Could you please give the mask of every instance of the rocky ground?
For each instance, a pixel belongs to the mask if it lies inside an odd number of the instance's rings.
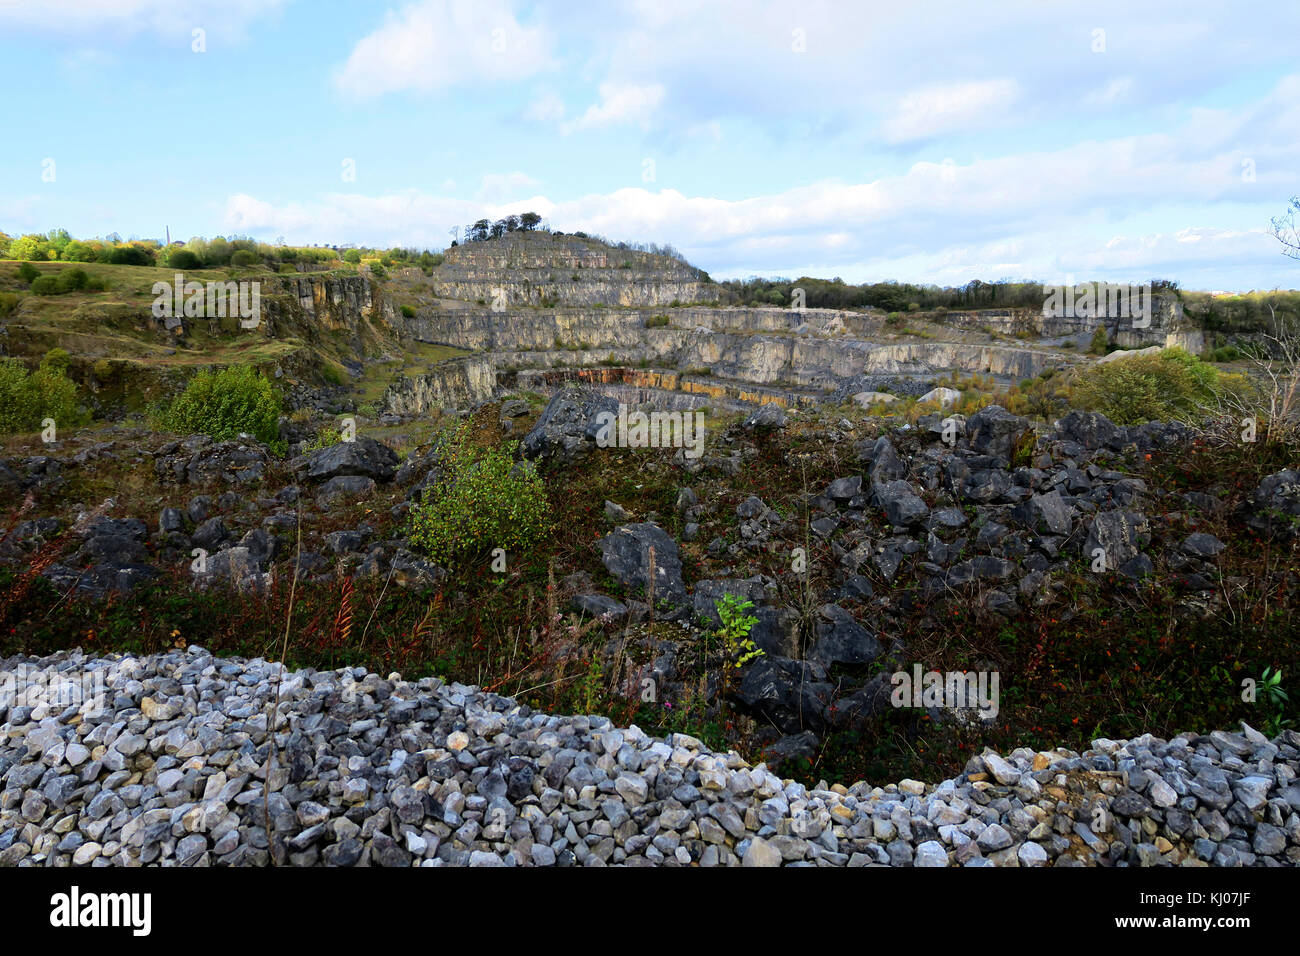
[[[696,680],[683,658],[718,619],[716,601],[730,593],[755,602],[751,637],[762,652],[729,688],[733,702],[759,722],[765,759],[811,757],[827,734],[869,727],[889,705],[889,671],[909,665],[909,648],[894,635],[942,614],[954,602],[1006,621],[1061,600],[1070,576],[1088,570],[1130,589],[1157,580],[1178,595],[1172,614],[1200,618],[1225,611],[1250,582],[1222,569],[1239,550],[1214,533],[1247,531],[1293,550],[1300,522],[1300,473],[1283,468],[1237,496],[1214,484],[1188,491],[1156,486],[1135,474],[1135,462],[1166,456],[1195,438],[1186,426],[1156,423],[1120,429],[1098,414],[1073,412],[1046,429],[991,405],[971,417],[928,415],[915,425],[819,416],[804,433],[833,463],[816,484],[795,495],[795,513],[768,494],[730,497],[730,483],[755,469],[763,444],[793,426],[796,417],[769,403],[714,435],[698,460],[667,449],[656,459],[678,488],[672,515],[606,501],[604,536],[594,543],[606,577],[561,568],[564,609],[600,623],[612,644],[635,647],[637,661],[611,677],[635,689],[652,680],[660,701],[684,701]],[[112,441],[68,441],[44,454],[0,460],[0,485],[38,504],[0,538],[0,563],[37,570],[64,595],[98,601],[177,574],[199,588],[265,591],[275,575],[321,585],[349,578],[425,590],[448,580],[448,572],[412,552],[402,531],[412,501],[442,474],[437,445],[418,447],[401,459],[390,446],[368,437],[313,450],[289,430],[290,457],[280,460],[258,442],[123,434]],[[563,389],[524,433],[522,451],[552,477],[603,451],[595,446],[597,414],[618,408],[615,400],[586,389]],[[164,504],[151,513],[109,503],[41,513],[42,505],[93,473],[118,483],[143,472]],[[795,548],[809,549],[818,568],[809,596],[801,592],[809,578],[791,569]],[[649,618],[680,625],[685,644],[648,636],[642,622]],[[529,420],[527,403],[512,401],[488,409],[505,423]],[[1297,574],[1283,561],[1269,580],[1279,596],[1296,587]],[[799,467],[792,449],[779,466],[794,475]],[[653,576],[654,610],[646,587]]]
[[[90,658],[79,652],[2,661],[0,668],[45,691],[22,699],[11,684],[0,703],[0,865],[105,865],[670,866],[1275,866],[1300,864],[1300,735],[1288,730],[1272,742],[1251,728],[1171,739],[1097,740],[1082,755],[1063,750],[976,755],[955,780],[807,788],[680,734],[660,740],[600,717],[548,715],[472,687],[347,670],[286,672],[264,660],[219,659],[194,646],[157,656]],[[84,701],[66,692],[65,683],[87,689]],[[99,686],[84,681],[87,671],[102,675]],[[267,754],[272,720],[275,754]]]

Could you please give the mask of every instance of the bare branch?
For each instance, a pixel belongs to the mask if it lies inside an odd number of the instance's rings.
[[[1300,212],[1300,197],[1292,197],[1287,212],[1280,216],[1272,219],[1270,232],[1283,246],[1283,254],[1291,258],[1300,259],[1300,227],[1297,223],[1297,212]]]

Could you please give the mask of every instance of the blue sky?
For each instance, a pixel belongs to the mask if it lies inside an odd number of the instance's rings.
[[[715,277],[800,274],[961,284],[972,278],[1178,280],[1191,289],[1300,288],[1300,263],[1284,257],[1266,228],[1300,189],[1300,4],[1171,2],[861,3],[705,3],[659,0],[590,4],[439,0],[389,4],[266,0],[0,0],[0,57],[10,78],[0,153],[0,228],[11,234],[63,226],[76,235],[251,235],[271,242],[446,246],[457,224],[534,208],[558,228],[675,245]]]

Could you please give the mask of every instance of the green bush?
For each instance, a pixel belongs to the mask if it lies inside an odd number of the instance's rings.
[[[415,308],[410,305],[404,304],[400,306],[400,311],[402,316],[408,318],[413,318],[416,314]]]
[[[31,291],[38,295],[57,295],[75,291],[102,290],[104,286],[102,281],[94,280],[81,268],[74,268],[41,276],[31,281]]]
[[[380,262],[372,262],[370,265],[370,273],[377,278],[387,278],[388,272]]]
[[[342,432],[336,427],[326,425],[320,428],[314,438],[304,443],[301,453],[305,454],[338,444],[342,441]]]
[[[96,250],[86,242],[76,240],[69,242],[63,251],[62,258],[67,261],[92,262],[96,260]]]
[[[198,256],[194,252],[181,248],[172,252],[170,256],[169,263],[170,267],[182,270],[196,270],[201,268],[202,264]]]
[[[237,365],[218,370],[203,370],[192,378],[183,393],[155,417],[159,427],[178,433],[204,433],[219,441],[234,439],[241,433],[249,434],[278,451],[284,451],[278,433],[278,419],[282,410],[282,397],[269,380],[248,365]]]
[[[22,296],[16,293],[4,292],[0,292],[0,319],[6,318],[15,313],[22,300]]]
[[[63,428],[82,423],[86,417],[79,407],[77,387],[55,363],[45,364],[35,372],[29,373],[18,359],[9,358],[0,360],[0,432],[8,433],[38,431],[45,418],[53,419],[58,427]]]
[[[41,362],[40,368],[52,370],[61,374],[66,374],[71,364],[71,355],[64,349],[57,346],[47,351]]]
[[[1101,412],[1117,424],[1126,425],[1152,421],[1187,420],[1226,391],[1238,387],[1237,377],[1222,375],[1212,366],[1179,348],[1170,348],[1154,354],[1126,356],[1107,363],[1095,365],[1079,373],[1074,384],[1074,397],[1086,408]]]
[[[41,236],[27,235],[11,241],[7,251],[8,257],[12,259],[36,261],[48,261],[48,244]]]
[[[21,280],[29,284],[42,275],[40,270],[27,261],[23,261],[19,266],[17,272],[18,276]]]
[[[233,253],[230,262],[233,267],[246,268],[257,265],[260,261],[259,255],[247,249],[241,249]]]
[[[119,245],[108,251],[107,262],[111,264],[142,266],[150,266],[154,264],[154,254],[152,250],[136,245]]]
[[[446,477],[426,491],[424,499],[412,511],[409,533],[412,545],[440,563],[481,558],[494,548],[503,548],[508,552],[535,545],[549,529],[550,511],[544,483],[530,462],[514,463],[512,456],[515,444],[479,450],[468,445],[463,425],[445,445],[444,462]]]
[[[1092,336],[1089,347],[1090,354],[1103,355],[1108,351],[1109,343],[1108,331],[1104,325],[1099,325]]]

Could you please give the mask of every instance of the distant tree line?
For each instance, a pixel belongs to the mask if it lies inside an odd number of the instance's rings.
[[[1209,331],[1220,333],[1263,332],[1275,335],[1289,328],[1300,330],[1300,291],[1271,290],[1251,292],[1238,295],[1212,295],[1206,292],[1187,292],[1184,296],[1186,314],[1199,322]]]
[[[509,216],[496,220],[480,219],[464,227],[463,241],[467,242],[486,241],[499,238],[506,233],[515,232],[529,232],[538,229],[542,222],[542,216],[532,211]]]
[[[527,212],[517,215],[512,215],[493,221],[481,219],[463,227],[463,235],[460,241],[467,242],[491,241],[511,232],[528,232],[538,230],[560,237],[566,235],[564,231],[547,229],[541,216],[534,212]],[[598,234],[590,234],[580,230],[567,234],[577,238],[597,242],[617,250],[639,252],[670,257],[683,262],[687,261],[684,255],[670,244],[642,243],[610,240]]]
[[[962,286],[946,287],[889,281],[872,283],[850,284],[837,277],[829,280],[806,277],[796,279],[752,277],[744,280],[727,280],[720,283],[727,292],[726,300],[743,305],[771,305],[789,307],[793,304],[795,288],[803,290],[805,307],[849,310],[871,308],[892,312],[913,311],[1042,308],[1047,293],[1042,282],[1000,280],[992,283],[976,279]],[[1153,291],[1159,293],[1177,292],[1177,283],[1155,278],[1152,282]]]
[[[97,262],[126,265],[154,265],[162,244],[152,240],[123,240],[116,232],[103,239],[83,240],[73,239],[66,229],[53,229],[48,232],[11,237],[0,231],[0,258],[39,262],[44,261]]]
[[[327,268],[376,260],[384,267],[414,266],[428,272],[443,261],[442,252],[406,247],[381,248],[324,246],[290,246],[283,243],[271,244],[240,236],[197,237],[168,246],[155,240],[123,239],[115,232],[104,238],[74,240],[66,229],[54,229],[42,234],[29,234],[13,238],[0,231],[0,257],[34,262],[57,261],[142,266],[159,266],[188,270],[262,267],[274,270],[300,262],[316,262]]]

